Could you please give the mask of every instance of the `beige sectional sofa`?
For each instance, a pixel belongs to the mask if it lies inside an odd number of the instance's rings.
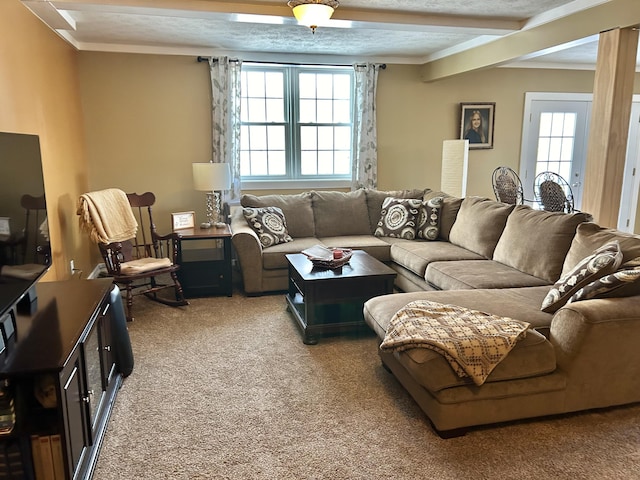
[[[418,299],[453,305],[528,322],[531,328],[481,386],[457,376],[442,355],[421,347],[391,352],[379,351],[383,363],[410,393],[442,436],[461,433],[470,426],[640,402],[640,298],[632,288],[625,297],[597,298],[569,303],[550,313],[542,311],[542,303],[556,281],[565,276],[597,248],[615,239],[619,243],[622,265],[640,256],[640,237],[597,226],[585,213],[566,214],[540,211],[524,206],[513,206],[478,197],[456,198],[445,196],[439,215],[440,232],[436,241],[373,236],[386,196],[429,199],[443,194],[427,190],[388,192],[361,190],[354,192],[309,192],[297,195],[244,196],[242,204],[251,207],[278,206],[282,209],[293,241],[263,248],[238,207],[232,214],[233,243],[240,263],[245,289],[250,295],[287,289],[286,255],[316,244],[363,249],[397,270],[396,286],[400,293],[373,298],[364,305],[365,320],[383,341],[391,318],[407,304]]]

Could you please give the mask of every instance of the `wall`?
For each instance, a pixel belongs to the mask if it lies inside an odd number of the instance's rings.
[[[87,269],[90,265],[90,254],[84,235],[79,231],[75,209],[76,198],[86,189],[87,177],[83,125],[79,94],[76,51],[43,24],[17,0],[1,0],[0,5],[0,95],[2,106],[0,110],[0,131],[33,134],[39,135],[42,157],[52,250],[53,264],[44,280],[64,279],[70,276],[69,260],[74,259],[77,265]]]
[[[158,196],[155,219],[161,231],[169,227],[170,211],[196,210],[196,218],[204,218],[204,194],[192,190],[190,162],[208,161],[210,155],[209,78],[207,65],[189,57],[81,52],[80,57],[80,74],[87,133],[90,188],[95,189],[117,186],[127,191],[153,190]],[[442,141],[459,136],[459,102],[496,102],[494,149],[470,151],[468,194],[492,197],[491,174],[496,165],[507,165],[519,169],[525,91],[591,92],[594,72],[497,68],[471,73],[432,83],[425,83],[420,80],[417,66],[390,65],[379,73],[378,103],[379,189],[392,189],[422,187],[439,188]]]

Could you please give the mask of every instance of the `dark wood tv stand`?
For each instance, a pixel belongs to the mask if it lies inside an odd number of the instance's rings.
[[[3,323],[15,321],[15,334],[7,339],[5,351],[0,356],[0,417],[12,410],[15,416],[14,425],[9,424],[0,435],[0,478],[40,479],[42,475],[35,472],[51,463],[67,479],[88,479],[92,477],[107,424],[123,376],[117,362],[118,355],[122,356],[124,342],[131,352],[127,332],[120,327],[114,328],[116,323],[124,322],[124,312],[119,295],[110,278],[90,280],[74,280],[58,282],[40,282],[37,286],[37,304],[31,314],[19,313],[14,307],[2,317]],[[51,442],[51,459],[41,460]]]

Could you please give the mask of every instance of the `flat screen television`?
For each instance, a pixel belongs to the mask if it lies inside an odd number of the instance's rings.
[[[15,307],[33,302],[36,283],[48,269],[51,261],[44,184],[39,137],[36,135],[0,132],[0,316],[4,319],[6,313]],[[31,211],[27,217],[27,206]]]

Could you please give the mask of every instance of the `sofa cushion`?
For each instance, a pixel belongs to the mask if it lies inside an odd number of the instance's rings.
[[[443,197],[443,200],[440,212],[439,239],[449,241],[450,232],[455,221],[463,200],[463,198],[455,197],[440,191],[428,191],[423,196],[423,201],[427,201],[437,197]]]
[[[535,210],[528,206],[518,204],[507,218],[506,225],[493,254],[493,260],[506,264],[528,274],[554,282],[560,277],[564,260],[576,232],[577,225],[586,221],[588,216],[583,213],[567,214],[559,212],[550,212]]]
[[[485,383],[496,382],[544,375],[553,372],[556,367],[555,350],[551,344],[542,334],[530,329],[524,338],[519,341],[509,353],[494,369],[487,378]],[[451,367],[443,356],[434,351],[423,348],[415,348],[404,352],[397,353],[396,357],[414,379],[421,385],[431,392],[436,392],[447,388],[465,385],[473,385],[473,381],[468,378],[460,378]]]
[[[501,263],[490,260],[461,260],[455,261],[434,262],[428,265],[425,274],[425,280],[430,284],[442,290],[475,289],[487,288],[492,289],[498,289],[512,287],[540,286],[550,284],[546,280],[527,274]]]
[[[601,227],[593,222],[586,222],[578,225],[576,233],[564,262],[562,272],[562,277],[580,261],[599,247],[614,240],[618,240],[623,256],[622,264],[626,263],[633,259],[640,257],[640,236],[613,229]]]
[[[620,265],[622,261],[622,255],[619,245],[616,240],[597,249],[590,255],[586,257],[581,261],[571,270],[557,282],[553,286],[543,301],[541,309],[546,312],[553,313],[565,304],[579,289],[597,279],[614,272]]]
[[[380,214],[384,200],[388,197],[401,198],[414,198],[421,199],[426,192],[430,192],[432,190],[428,189],[387,190],[389,191],[370,189],[364,189],[366,195],[366,199],[370,226],[371,226],[370,233],[373,234],[380,219]]]
[[[366,195],[363,188],[352,192],[326,191],[311,191],[315,221],[315,236],[320,237],[329,237],[341,235],[360,235],[371,234],[366,201]]]
[[[263,247],[268,247],[282,243],[291,242],[292,239],[288,232],[285,218],[281,209],[277,207],[267,207],[257,208],[247,207],[243,209],[243,214],[248,223],[254,230],[258,236],[261,244]]]
[[[426,291],[406,293],[398,293],[375,297],[365,302],[363,310],[366,323],[375,331],[379,338],[383,340],[390,320],[396,312],[410,302],[417,300],[427,300],[445,304],[451,304],[526,321],[534,327],[548,327],[551,323],[553,315],[541,311],[539,307],[549,288],[547,285],[542,287],[534,287],[499,289],[458,290],[442,291]]]
[[[277,207],[281,209],[286,219],[288,232],[293,238],[302,237],[313,237],[315,233],[314,219],[312,207],[312,199],[309,191],[304,193],[287,195],[267,195],[259,196],[248,194],[242,195],[240,202],[243,207]]]
[[[387,239],[391,244],[390,256],[393,262],[409,270],[424,279],[425,272],[428,264],[437,261],[464,260],[483,260],[484,258],[480,255],[445,241],[428,242],[421,240]]]
[[[432,241],[437,240],[439,236],[440,224],[440,213],[444,197],[439,196],[423,202],[420,210],[416,230],[416,237],[422,239]]]
[[[368,234],[366,235],[356,235],[329,237],[320,237],[319,239],[322,244],[328,247],[347,248],[354,250],[362,250],[382,262],[390,262],[390,251],[391,245],[387,242],[380,238]]]
[[[466,197],[462,202],[449,236],[450,242],[482,255],[487,259],[491,259],[497,244],[506,224],[507,218],[515,206],[510,205],[479,197]]]
[[[421,208],[422,208],[422,200],[418,199],[407,199],[388,197],[383,203],[379,221],[376,229],[374,235],[381,237],[385,236],[388,237],[402,238],[410,240],[416,238],[416,229]]]
[[[571,297],[567,303],[596,298],[610,298],[640,295],[640,257],[622,265],[620,269],[613,273],[604,276],[586,285],[580,289]]]
[[[262,255],[262,267],[265,271],[269,271],[281,269],[286,269],[288,265],[285,255],[287,254],[300,253],[301,251],[316,245],[321,244],[319,240],[313,237],[306,237],[302,238],[297,238],[290,242],[276,245],[263,250]]]

